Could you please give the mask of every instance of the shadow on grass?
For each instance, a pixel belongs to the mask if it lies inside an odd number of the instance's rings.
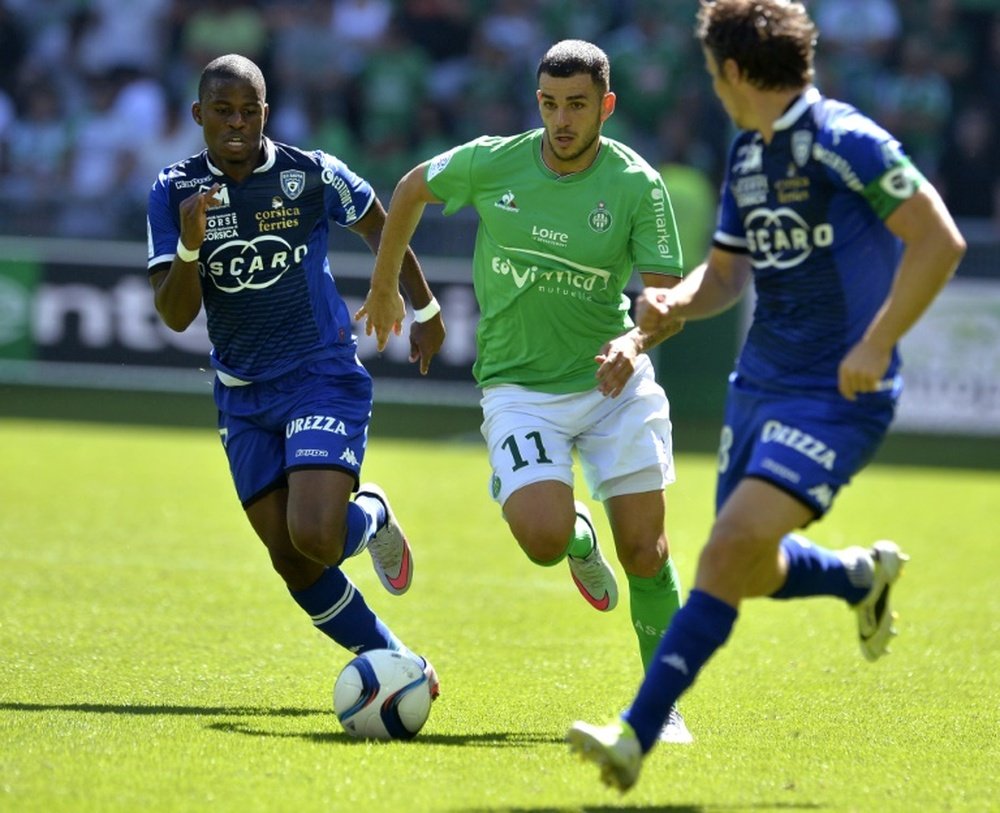
[[[66,711],[105,714],[138,715],[174,715],[185,716],[298,717],[329,713],[315,709],[294,708],[224,707],[201,706],[80,703],[56,704],[5,702],[0,704],[0,710],[40,712],[53,711]]]
[[[705,805],[676,804],[662,805],[638,804],[633,805],[625,804],[588,806],[550,807],[522,807],[454,808],[451,813],[618,813],[630,811],[637,813],[739,813],[739,811],[766,810],[820,810],[822,806],[814,804],[774,803],[759,803],[757,804],[741,804],[737,806],[713,804]]]
[[[0,711],[45,712],[59,711],[134,716],[172,715],[202,717],[286,718],[317,716],[335,718],[333,711],[303,708],[283,708],[166,705],[75,703],[56,704],[4,702],[0,705]],[[481,732],[473,734],[422,734],[413,742],[426,745],[452,745],[478,747],[516,747],[543,744],[563,744],[563,739],[558,736],[528,732]],[[281,731],[246,722],[216,722],[206,725],[210,730],[259,737],[296,738],[318,743],[365,743],[361,740],[338,730],[323,732],[293,732]]]
[[[427,733],[419,735],[412,744],[494,748],[501,747],[519,747],[543,744],[563,744],[563,739],[556,735],[527,732],[479,732],[472,734],[435,734]],[[241,723],[219,722],[210,724],[208,728],[219,731],[261,737],[299,738],[307,741],[319,743],[347,743],[368,744],[367,741],[356,738],[341,731],[319,732],[290,732],[270,730]]]

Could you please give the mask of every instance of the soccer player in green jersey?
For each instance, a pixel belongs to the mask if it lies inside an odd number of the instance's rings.
[[[537,98],[543,127],[511,137],[482,136],[417,166],[400,180],[392,197],[366,301],[356,314],[383,350],[391,332],[399,334],[405,310],[398,286],[404,252],[427,203],[443,204],[446,215],[472,205],[480,217],[473,259],[474,286],[480,310],[474,375],[483,392],[483,432],[493,470],[491,490],[515,539],[532,562],[550,567],[566,558],[579,592],[599,611],[613,610],[619,595],[614,572],[601,553],[587,507],[574,499],[572,457],[575,448],[593,498],[604,503],[619,560],[627,576],[632,621],[645,670],[663,631],[680,604],[680,590],[666,535],[664,487],[674,479],[668,400],[656,380],[647,352],[678,327],[652,334],[634,327],[624,291],[636,269],[647,286],[672,286],[681,276],[682,260],[671,204],[661,176],[629,147],[601,135],[602,126],[615,109],[607,55],[592,43],[569,39],[552,46],[539,63]],[[664,740],[691,741],[684,722],[675,708],[662,732]]]

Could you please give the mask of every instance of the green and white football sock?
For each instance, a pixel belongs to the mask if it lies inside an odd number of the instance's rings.
[[[640,654],[644,672],[647,671],[654,657],[661,638],[670,621],[681,605],[680,579],[672,559],[668,559],[656,576],[649,578],[627,574],[632,622],[638,639]]]

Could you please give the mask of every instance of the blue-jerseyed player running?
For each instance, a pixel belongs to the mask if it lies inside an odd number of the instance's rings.
[[[839,598],[856,612],[862,653],[871,661],[883,655],[894,632],[889,593],[907,557],[889,540],[838,551],[824,550],[796,532],[827,512],[837,492],[872,458],[892,419],[900,388],[897,342],[923,313],[957,267],[966,246],[946,208],[891,135],[850,106],[821,96],[812,83],[816,30],[802,3],[780,0],[702,0],[697,30],[715,93],[741,132],[731,148],[717,226],[708,260],[672,289],[646,288],[637,300],[637,321],[650,332],[679,320],[707,318],[735,304],[752,278],[757,296],[752,326],[731,379],[721,439],[715,522],[699,560],[694,590],[673,619],[631,706],[609,726],[574,723],[567,736],[572,749],[599,765],[604,782],[623,791],[632,786],[670,708],[730,635],[742,599],[758,596],[786,599],[825,595]]]
[[[272,565],[316,627],[350,652],[407,648],[374,613],[340,567],[346,559],[368,549],[383,585],[394,595],[407,591],[414,570],[409,545],[383,491],[375,484],[358,485],[372,405],[373,381],[356,356],[356,340],[347,306],[338,293],[328,260],[329,222],[351,229],[375,252],[386,214],[370,185],[332,155],[276,143],[262,134],[268,117],[265,80],[257,65],[240,55],[227,55],[210,62],[202,73],[191,115],[202,128],[207,150],[163,169],[150,192],[148,211],[148,267],[158,313],[169,328],[183,332],[205,306],[221,435],[238,496],[251,525],[268,550]],[[411,330],[411,357],[425,374],[444,337],[444,326],[417,260],[408,249],[401,282],[423,317]],[[437,694],[437,675],[424,660],[433,695]]]

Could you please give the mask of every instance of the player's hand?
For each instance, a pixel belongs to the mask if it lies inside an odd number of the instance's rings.
[[[179,208],[181,231],[181,239],[185,247],[192,250],[198,249],[204,241],[206,233],[207,221],[207,210],[220,204],[215,194],[222,188],[218,182],[208,189],[195,193],[181,201]]]
[[[613,398],[619,396],[635,370],[635,362],[639,352],[634,339],[630,333],[616,338],[606,343],[599,354],[594,357],[598,367],[596,374],[599,390],[605,395]]]
[[[374,332],[376,338],[378,351],[383,352],[391,334],[401,335],[402,322],[405,312],[405,304],[402,296],[397,288],[384,291],[371,289],[364,303],[357,311],[354,316],[355,322],[365,318],[365,333],[370,336]]]
[[[446,335],[446,330],[441,313],[439,313],[427,321],[420,324],[414,320],[410,327],[410,350],[409,359],[410,363],[419,362],[420,374],[426,376],[432,359],[440,350]]]
[[[838,389],[846,399],[854,401],[859,393],[877,392],[880,388],[891,360],[891,348],[885,349],[863,339],[851,349],[840,363],[838,373]]]
[[[667,336],[673,335],[681,330],[684,321],[672,313],[672,304],[668,289],[653,287],[646,287],[636,298],[635,302],[636,324],[646,335],[655,335],[665,332]]]

